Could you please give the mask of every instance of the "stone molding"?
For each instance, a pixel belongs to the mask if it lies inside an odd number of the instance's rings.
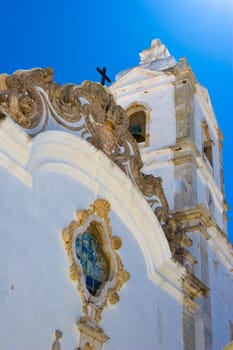
[[[215,202],[219,210],[224,212],[227,221],[226,211],[230,209],[229,208],[223,195],[220,188],[216,184],[214,180],[213,175],[206,164],[201,155],[195,144],[192,142],[183,141],[173,146],[162,150],[149,152],[150,153],[143,154],[144,169],[147,171],[151,171],[151,170],[161,166],[169,166],[174,163],[174,166],[191,163],[198,171],[198,175],[203,177],[204,182],[208,183],[208,184],[213,194],[214,192]]]
[[[209,288],[195,276],[192,273],[188,272],[187,271],[184,282],[184,286],[183,286],[185,294],[187,294],[191,299],[192,300],[195,298],[199,298],[207,295]]]
[[[15,176],[27,186],[32,186],[32,180],[31,175],[27,172],[26,167],[29,157],[31,146],[31,141],[29,136],[22,130],[9,118],[3,118],[0,122],[0,166],[9,170]]]
[[[183,222],[185,226],[187,232],[197,232],[201,233],[206,240],[208,244],[213,250],[217,252],[223,263],[229,271],[233,271],[233,247],[225,234],[217,224],[214,218],[210,215],[209,211],[204,204],[200,204],[191,208],[181,209],[183,210],[173,211],[172,213],[176,219]]]
[[[76,350],[101,350],[104,343],[105,343],[109,340],[109,336],[105,335],[102,329],[96,329],[87,324],[81,320],[76,324],[80,333],[80,337],[79,346]]]
[[[157,89],[161,88],[161,86],[165,87],[175,83],[175,76],[171,74],[169,70],[163,71],[159,71],[147,69],[142,66],[138,66],[140,67],[135,67],[109,87],[109,89],[113,94],[117,90],[117,95],[122,101],[124,100],[129,101],[129,96],[132,96],[132,90],[135,94],[135,90],[139,93],[147,93],[148,91],[152,92]],[[144,86],[146,80],[146,90]]]

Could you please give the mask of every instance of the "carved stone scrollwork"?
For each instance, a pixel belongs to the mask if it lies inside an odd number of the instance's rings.
[[[36,127],[40,121],[43,111],[43,106],[41,98],[36,89],[37,85],[45,89],[51,81],[53,76],[53,72],[51,68],[48,68],[43,70],[37,69],[26,71],[17,71],[12,76],[2,75],[0,77],[0,110],[2,114],[8,115],[19,125],[27,129],[32,129]]]
[[[196,261],[192,254],[187,250],[192,244],[192,240],[187,236],[186,229],[182,226],[182,222],[177,218],[173,215],[167,216],[162,207],[156,207],[155,213],[164,231],[170,247],[173,257],[184,266],[191,272],[193,266]]]
[[[128,131],[129,122],[127,114],[122,107],[116,104],[113,97],[105,87],[99,84],[88,81],[83,82],[81,86],[72,84],[68,84],[61,86],[53,81],[53,71],[50,67],[46,69],[34,69],[27,71],[16,71],[13,75],[9,76],[5,74],[0,75],[0,117],[6,115],[10,116],[14,121],[22,127],[32,136],[44,130],[48,127],[48,123],[49,119],[55,120],[61,128],[69,129],[95,146],[96,148],[100,149],[128,175],[143,194],[153,210],[160,204],[168,215],[168,204],[163,191],[161,178],[157,178],[152,175],[143,174],[141,170],[143,165],[137,143],[132,135]]]
[[[155,213],[164,231],[170,247],[173,258],[186,268],[186,274],[183,281],[184,303],[193,313],[197,309],[197,305],[193,300],[194,298],[206,296],[208,292],[208,287],[194,275],[193,268],[197,262],[195,258],[188,249],[192,244],[192,240],[188,237],[187,232],[187,228],[184,227],[180,215],[175,213],[172,216],[171,212],[168,217],[162,207],[156,207]]]

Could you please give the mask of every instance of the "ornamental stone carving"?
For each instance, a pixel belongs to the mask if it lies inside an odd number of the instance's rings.
[[[60,330],[56,330],[55,333],[55,340],[51,348],[51,350],[61,350],[60,339],[61,339],[63,334],[62,333]]]
[[[34,69],[27,71],[17,71],[11,76],[4,74],[0,75],[0,119],[5,115],[9,116],[30,135],[33,136],[44,130],[51,129],[51,124],[56,123],[56,128],[61,129],[67,129],[86,140],[102,151],[128,175],[143,194],[153,210],[159,205],[163,207],[166,213],[168,213],[168,204],[162,186],[162,180],[160,178],[145,174],[141,170],[143,165],[137,143],[128,130],[129,122],[127,114],[122,107],[116,104],[113,97],[106,88],[100,84],[87,81],[83,82],[81,86],[72,84],[68,84],[61,86],[53,81],[53,71],[50,67],[45,69]]]
[[[192,271],[193,266],[196,261],[192,254],[187,250],[192,244],[192,240],[188,236],[185,228],[182,223],[176,215],[171,215],[167,216],[162,207],[157,207],[155,213],[163,229],[169,244],[173,257],[180,263],[187,268]]]
[[[77,289],[81,296],[83,316],[79,320],[78,327],[81,333],[82,344],[81,349],[82,349],[86,340],[85,335],[88,331],[88,341],[90,341],[90,346],[97,346],[92,341],[92,333],[95,334],[95,341],[98,334],[99,339],[99,344],[97,348],[102,346],[103,341],[108,339],[99,325],[104,308],[110,305],[116,304],[120,298],[118,293],[124,283],[128,281],[130,277],[129,273],[125,270],[117,250],[121,247],[122,243],[121,238],[117,236],[112,236],[112,232],[109,219],[110,203],[104,199],[98,199],[92,204],[88,210],[77,211],[76,216],[76,220],[71,222],[62,232],[65,247],[70,263],[70,278],[77,282]]]

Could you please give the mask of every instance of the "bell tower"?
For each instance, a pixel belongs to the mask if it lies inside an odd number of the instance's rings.
[[[185,260],[184,266],[204,283],[209,289],[214,287],[218,267],[220,260],[226,268],[231,260],[230,245],[227,238],[226,217],[227,206],[224,193],[222,162],[222,141],[223,137],[218,125],[207,90],[198,83],[186,59],[182,58],[177,62],[160,40],[156,39],[151,42],[151,47],[140,53],[140,64],[136,67],[129,69],[118,74],[115,82],[111,87],[111,91],[116,97],[117,101],[126,111],[129,118],[130,131],[138,143],[144,166],[142,171],[161,177],[171,213],[181,224],[193,244],[188,248],[191,257]],[[183,300],[183,337],[184,349],[207,349],[212,348],[213,344],[212,334],[216,321],[213,317],[217,310],[210,293],[206,297],[201,299],[197,308]],[[221,304],[221,295],[216,297]]]

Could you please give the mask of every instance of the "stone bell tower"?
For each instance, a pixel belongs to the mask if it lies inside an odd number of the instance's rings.
[[[216,348],[217,340],[214,330],[218,327],[218,322],[215,316],[224,304],[224,296],[221,287],[214,293],[217,283],[221,283],[221,279],[232,264],[231,246],[227,239],[226,216],[227,205],[224,194],[222,163],[222,141],[223,137],[217,123],[207,90],[198,83],[186,59],[182,58],[177,62],[160,40],[152,40],[151,48],[145,50],[140,53],[140,65],[117,74],[116,82],[112,85],[111,90],[116,97],[117,103],[124,107],[129,118],[129,130],[138,142],[144,166],[143,171],[162,178],[164,189],[171,213],[182,225],[192,242],[185,259],[180,256],[178,260],[183,262],[188,271],[193,272],[210,290],[207,296],[200,301],[198,306],[184,300],[183,305],[183,337],[184,349],[209,349]],[[225,328],[229,330],[230,314],[225,314]]]

